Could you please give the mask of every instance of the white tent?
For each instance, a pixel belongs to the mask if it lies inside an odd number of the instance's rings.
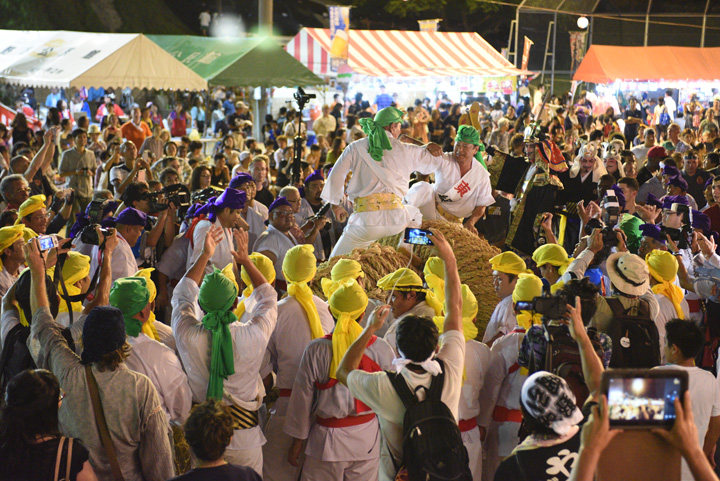
[[[185,65],[142,34],[119,34],[58,31],[28,31],[0,30],[0,81],[25,86],[74,88],[91,87],[175,89],[180,90],[207,90],[207,82]]]

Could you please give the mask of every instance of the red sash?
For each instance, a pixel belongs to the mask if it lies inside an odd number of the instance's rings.
[[[191,223],[186,232],[185,235],[186,238],[190,239],[190,242],[191,248],[194,248],[193,235],[198,222],[205,219],[206,218],[205,214],[201,214],[201,215],[196,217],[192,219]]]
[[[476,418],[471,418],[469,419],[464,419],[459,421],[458,424],[459,428],[461,432],[467,432],[472,430],[477,427],[477,422]]]
[[[373,360],[366,355],[364,353],[359,365],[359,369],[368,372],[377,372],[382,371],[382,368]],[[337,379],[331,379],[327,382],[322,384],[315,381],[315,387],[319,390],[324,390],[332,388],[338,383]],[[355,401],[357,413],[365,412],[371,410],[367,405],[356,399]],[[369,347],[376,341],[377,337],[373,335],[367,345]],[[332,340],[332,333],[323,336],[323,339]]]

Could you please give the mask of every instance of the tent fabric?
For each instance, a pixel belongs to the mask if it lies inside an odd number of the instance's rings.
[[[58,31],[26,31],[0,30],[0,79],[6,83],[36,87],[53,87],[72,88],[93,87],[174,89],[183,90],[201,90],[207,88],[207,82],[141,34],[116,34]]]
[[[384,30],[349,30],[348,65],[355,73],[371,76],[396,77],[461,76],[498,76],[528,74],[532,73],[517,69],[479,35],[473,32],[431,32]],[[334,75],[331,66],[330,52],[331,48],[330,29],[304,28],[285,46],[288,52],[318,75]]]
[[[681,47],[669,46],[634,47],[591,45],[584,58],[573,76],[573,80],[602,84],[610,83],[617,80],[626,81],[654,81],[663,80],[696,81],[714,81],[720,78],[720,47],[710,48]]]
[[[271,87],[319,85],[325,83],[289,54],[271,38],[217,38],[193,36],[158,35],[148,35],[151,40],[210,83],[216,85],[236,86]]]

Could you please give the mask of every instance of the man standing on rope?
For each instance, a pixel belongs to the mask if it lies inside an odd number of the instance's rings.
[[[486,207],[494,203],[489,173],[482,158],[480,135],[476,129],[469,125],[460,125],[458,129],[453,152],[441,157],[446,161],[441,163],[435,173],[435,183],[419,182],[413,185],[405,196],[405,202],[419,208],[424,220],[445,219],[451,222],[462,223],[469,230],[477,234],[474,224],[484,215]]]
[[[340,222],[347,213],[339,205],[343,199],[345,180],[352,171],[352,176],[347,185],[347,195],[355,206],[342,235],[331,253],[331,257],[346,254],[357,248],[364,248],[380,238],[397,234],[410,225],[419,227],[422,219],[419,209],[411,205],[403,205],[402,199],[407,193],[411,173],[415,171],[427,174],[437,171],[443,160],[441,147],[433,142],[422,147],[403,143],[398,140],[403,113],[394,107],[386,107],[378,112],[373,119],[367,118],[360,119],[360,124],[367,137],[350,144],[334,165],[321,194],[323,200],[332,204],[335,216]]]

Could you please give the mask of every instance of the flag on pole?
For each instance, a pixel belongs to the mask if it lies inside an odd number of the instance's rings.
[[[584,57],[586,49],[587,30],[579,31],[569,32],[570,37],[571,59],[571,71],[575,71],[582,61]]]
[[[331,69],[336,73],[339,67],[347,63],[348,53],[348,47],[350,23],[349,17],[350,11],[350,7],[346,6],[328,6],[330,22],[331,46],[330,54],[331,58]]]
[[[530,49],[534,42],[524,35],[524,47],[523,51],[521,69],[526,71],[528,67]],[[521,76],[521,80],[525,80],[526,76]]]

